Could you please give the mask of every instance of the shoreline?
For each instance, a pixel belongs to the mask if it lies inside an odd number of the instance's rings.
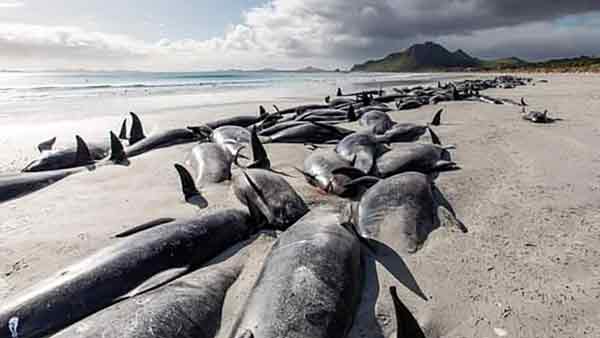
[[[597,227],[600,222],[600,156],[596,145],[600,143],[600,121],[597,116],[600,106],[600,77],[553,74],[543,76],[550,82],[512,89],[491,89],[485,95],[517,100],[524,96],[533,109],[549,109],[552,116],[565,119],[552,125],[534,125],[521,120],[518,107],[468,102],[454,102],[389,113],[395,121],[427,123],[437,108],[445,108],[442,126],[435,128],[444,144],[454,144],[453,159],[463,168],[459,171],[441,174],[437,183],[469,230],[467,235],[442,228],[432,233],[420,253],[402,258],[429,299],[426,303],[402,286],[384,270],[380,271],[379,299],[387,299],[387,286],[397,285],[400,297],[430,337],[495,337],[498,329],[523,338],[568,336],[587,337],[599,333],[600,305],[600,238]],[[0,220],[0,298],[13,295],[110,243],[114,234],[132,226],[160,217],[187,217],[211,210],[240,206],[227,183],[203,189],[210,206],[202,211],[184,202],[173,163],[182,163],[193,145],[187,144],[151,152],[132,159],[130,167],[112,166],[99,168],[93,172],[71,176],[56,184],[25,197],[3,204]],[[256,111],[256,104],[237,104],[224,108],[170,110],[140,115],[150,129],[204,122],[226,116]],[[254,262],[243,273],[226,299],[220,337],[227,337],[227,330],[256,279],[261,264]],[[15,158],[14,146],[28,151],[21,156],[27,157],[47,132],[41,124],[30,130],[14,130],[8,136],[0,132],[0,164]],[[301,166],[309,151],[301,145],[270,144],[266,147],[274,168],[293,174],[293,166]],[[106,127],[117,129],[123,115],[110,115],[102,125],[97,120],[86,125],[71,121],[50,128],[66,138],[76,127],[95,136]],[[320,195],[300,177],[289,178],[290,183],[312,208],[327,203],[341,208],[344,202],[334,197]],[[363,323],[375,314],[386,337],[391,334],[393,314],[387,305],[370,313],[360,312],[354,323]],[[370,336],[373,332],[356,325],[350,333],[351,338]],[[303,103],[323,100],[318,95],[297,101]],[[330,90],[323,90],[322,95],[335,94]],[[265,100],[264,105],[270,107],[273,102]],[[485,72],[481,77],[493,77]]]

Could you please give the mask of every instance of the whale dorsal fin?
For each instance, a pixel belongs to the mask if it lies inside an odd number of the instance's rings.
[[[189,172],[186,168],[179,164],[174,164],[175,167],[179,175],[182,187],[183,194],[186,202],[188,202],[197,196],[200,196],[200,193],[196,187],[194,180]]]
[[[252,128],[251,135],[251,146],[253,163],[248,166],[248,168],[270,169],[271,164],[266,151],[257,134],[256,128]]]
[[[121,128],[119,134],[119,139],[123,139],[123,140],[127,139],[127,119],[124,119],[122,123]]]
[[[347,113],[347,117],[349,121],[356,121],[358,118],[356,114],[355,109],[353,105],[351,105]]]
[[[342,90],[343,89],[339,88],[337,90],[336,96],[340,97],[343,96]]]
[[[260,105],[259,108],[259,116],[263,118],[267,116],[268,114],[265,108],[263,107],[265,106]]]
[[[425,335],[414,316],[410,312],[406,306],[401,302],[397,294],[396,287],[392,286],[389,290],[392,298],[395,312],[397,328],[396,329],[397,331],[396,338],[404,338],[408,337],[415,338],[425,338]]]
[[[428,128],[428,130],[430,134],[432,143],[436,145],[442,146],[442,143],[440,139],[436,133],[434,132],[432,128]]]
[[[443,107],[442,109],[438,110],[436,114],[434,116],[431,123],[430,124],[434,126],[438,126],[441,124],[441,120],[442,112],[444,111]]]
[[[175,219],[173,218],[160,218],[149,222],[139,225],[127,230],[117,234],[113,237],[118,238],[123,238],[157,226],[175,221]]]
[[[136,113],[130,112],[130,114],[132,118],[132,123],[129,140],[129,144],[132,145],[136,143],[145,138],[145,135],[143,129],[142,123],[140,119]]]
[[[111,131],[110,133],[111,147],[111,151],[109,160],[115,163],[123,163],[127,160],[127,156],[124,150],[124,148],[119,138]]]
[[[76,154],[75,163],[79,165],[80,164],[88,164],[92,162],[93,162],[89,149],[85,141],[78,135],[76,137],[77,148],[76,146]]]
[[[47,151],[52,150],[53,147],[56,141],[56,137],[54,137],[46,141],[42,142],[38,145],[38,149],[40,153],[44,151]]]

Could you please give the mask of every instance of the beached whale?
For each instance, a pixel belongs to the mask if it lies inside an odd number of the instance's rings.
[[[432,120],[429,124],[423,125],[416,124],[412,123],[395,123],[393,127],[385,132],[384,134],[379,137],[380,141],[386,143],[407,142],[411,142],[416,141],[422,136],[429,130],[431,126],[439,126],[441,123],[441,115],[444,109],[440,109],[434,116]]]
[[[75,161],[80,164],[87,163],[87,167],[78,166],[72,165],[75,167],[69,169],[51,170],[39,172],[23,172],[14,174],[0,175],[0,202],[4,202],[16,198],[20,197],[48,186],[69,176],[80,172],[84,172],[99,166],[111,164],[122,164],[126,165],[128,163],[126,154],[124,152],[123,147],[119,139],[111,131],[110,135],[111,143],[111,150],[107,157],[99,161],[93,161],[84,150],[81,150]],[[81,147],[85,147],[84,142]]]
[[[335,148],[336,153],[343,159],[351,164],[356,168],[367,174],[371,172],[376,158],[388,150],[370,131],[366,132],[357,132],[347,136],[338,143]]]
[[[83,318],[115,303],[161,286],[196,269],[234,244],[249,237],[255,230],[254,223],[246,212],[232,209],[227,209],[206,214],[185,220],[162,219],[139,226],[118,235],[115,243],[66,268],[55,276],[37,284],[22,294],[6,300],[0,307],[0,332],[7,334],[13,330],[18,337],[27,338],[46,337]]]
[[[360,298],[362,273],[361,264],[361,246],[356,236],[340,224],[336,213],[323,209],[316,209],[309,213],[280,235],[265,261],[259,278],[252,290],[240,316],[236,321],[229,338],[246,337],[277,338],[283,337],[330,338],[345,337],[351,327]]]
[[[211,141],[219,146],[234,157],[241,147],[250,143],[250,132],[248,129],[236,126],[224,126],[216,129],[211,133],[210,137]]]
[[[247,259],[247,255],[242,252],[246,250],[236,245],[217,258],[219,259],[224,255],[233,255],[224,261],[213,264],[195,271],[153,291],[120,302],[81,320],[55,335],[51,338],[149,338],[153,337],[170,338],[213,338],[220,327],[222,309],[226,293],[239,275]]]
[[[373,173],[379,177],[386,178],[400,173],[413,171],[435,175],[439,172],[444,171],[457,170],[458,166],[451,160],[450,149],[454,149],[453,145],[445,146],[441,145],[437,136],[431,129],[430,131],[432,138],[437,144],[409,143],[403,143],[395,144],[393,148],[376,159]]]
[[[233,160],[233,156],[218,145],[213,143],[202,143],[193,147],[185,162],[194,171],[194,180],[197,186],[200,187],[229,180],[231,177],[231,167]]]
[[[536,111],[532,110],[528,112],[523,107],[522,115],[522,119],[535,123],[552,123],[560,119],[551,118],[548,116],[548,112],[546,109],[544,112]]]
[[[78,134],[76,137],[76,146],[62,149],[53,150],[53,145],[56,138],[40,143],[37,148],[41,151],[41,156],[37,159],[29,163],[21,172],[36,172],[74,168],[92,164],[96,161],[103,159],[110,153],[110,143],[87,144]]]
[[[263,106],[259,106],[259,116],[245,115],[235,116],[221,119],[213,121],[206,123],[206,126],[213,130],[223,126],[229,126],[248,127],[255,124],[260,122],[267,118],[269,115],[266,110]]]
[[[450,213],[454,213],[433,183],[432,178],[424,174],[415,172],[406,172],[384,179],[380,179],[372,177],[365,177],[355,180],[352,184],[363,184],[372,185],[361,198],[357,209],[356,222],[357,228],[361,236],[366,239],[376,239],[403,253],[415,253],[423,244],[431,232],[440,226],[438,215],[438,206],[444,206]],[[457,219],[455,223],[462,231],[466,232],[466,228]]]
[[[287,181],[279,175],[270,170],[260,169],[248,169],[235,173],[232,177],[232,187],[235,195],[242,204],[246,205],[252,214],[253,218],[260,218],[271,228],[282,230],[286,229],[308,212],[308,207],[304,201]]]
[[[147,136],[143,132],[141,121],[135,113],[130,113],[134,122],[131,129],[130,146],[125,149],[125,151],[128,157],[132,157],[137,156],[152,150],[171,146],[185,143],[189,143],[201,140],[204,137],[190,129],[182,128],[166,130]]]
[[[303,170],[297,170],[302,173],[309,184],[319,189],[323,192],[345,197],[353,196],[355,193],[354,189],[349,189],[344,185],[355,179],[365,175],[363,172],[352,167],[351,163],[342,159],[334,150],[327,150],[325,151],[318,151],[311,153],[305,160]]]
[[[263,137],[262,139],[264,143],[329,143],[336,142],[353,133],[354,131],[322,123],[315,122],[311,122],[284,129],[269,136]]]
[[[393,127],[395,123],[390,117],[387,113],[377,110],[370,110],[362,115],[359,120],[359,125],[364,128],[371,131],[376,134],[384,134],[385,132]]]

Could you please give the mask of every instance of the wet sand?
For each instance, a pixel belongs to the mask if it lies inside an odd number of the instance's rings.
[[[532,108],[549,109],[552,116],[565,119],[550,125],[534,125],[520,119],[518,107],[466,102],[440,103],[446,110],[442,126],[435,128],[444,143],[457,145],[453,158],[462,167],[460,171],[442,174],[437,183],[469,230],[467,235],[444,227],[436,230],[417,254],[401,257],[429,301],[424,301],[397,281],[377,263],[378,280],[371,271],[351,337],[390,337],[395,327],[388,287],[397,284],[400,296],[430,337],[520,337],[595,337],[600,335],[600,222],[600,93],[600,77],[584,75],[535,75],[536,79],[545,78],[551,82],[509,90],[499,89],[486,91],[486,95],[516,99],[525,96]],[[173,162],[183,162],[192,145],[181,145],[148,153],[132,159],[130,167],[111,166],[72,176],[45,189],[0,206],[0,298],[15,294],[111,242],[114,233],[159,217],[186,217],[207,211],[184,204]],[[68,135],[75,129],[91,138],[102,136],[107,128],[118,129],[121,116],[109,116],[90,122],[64,122],[21,129],[4,125],[0,146],[0,159],[3,171],[21,167],[34,156],[37,143],[56,132]],[[186,109],[142,115],[150,129],[180,126],[257,110],[255,103],[196,109]],[[223,313],[223,327],[219,336],[225,337],[259,272],[266,245],[263,242],[228,295]],[[294,175],[293,166],[300,166],[308,152],[302,145],[267,145],[274,167]],[[227,183],[203,189],[210,209],[239,206]],[[342,206],[343,200],[318,194],[300,176],[289,180],[312,208],[324,203]],[[390,113],[399,122],[428,122],[437,107],[426,106],[416,110]],[[280,103],[283,107],[309,101],[304,99]],[[260,241],[274,240],[267,233]]]

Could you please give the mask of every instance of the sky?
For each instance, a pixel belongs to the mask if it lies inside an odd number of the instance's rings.
[[[600,54],[600,0],[271,0],[210,0],[0,0],[0,69],[64,69],[184,71],[224,69],[295,68],[309,65],[327,68],[347,68],[354,64],[404,49],[415,43],[434,40],[452,50],[460,48],[478,57],[491,58],[514,56],[532,60]]]

